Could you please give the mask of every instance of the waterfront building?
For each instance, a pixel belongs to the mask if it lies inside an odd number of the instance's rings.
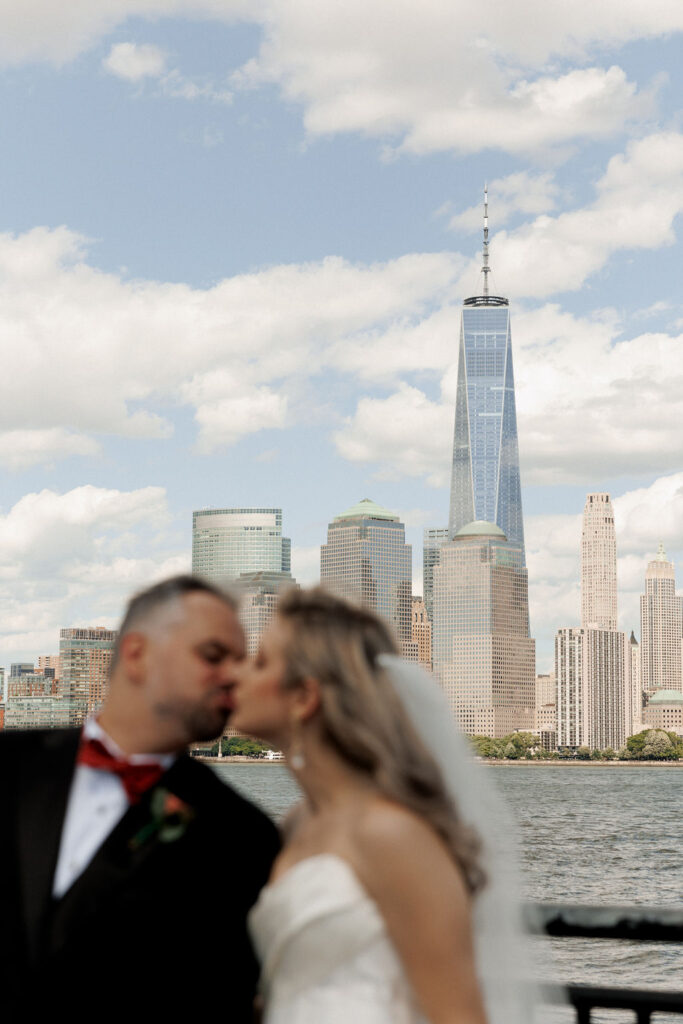
[[[667,560],[663,545],[660,544],[656,559],[648,563],[645,578],[645,593],[640,597],[641,620],[641,661],[642,687],[645,692],[652,693],[659,689],[682,690],[682,672],[681,649],[683,629],[683,598],[675,594],[675,574],[673,564]]]
[[[556,712],[557,718],[557,743],[559,748],[575,749],[585,744],[585,738],[587,729],[584,702],[584,631],[579,627],[563,627],[558,630],[555,639]]]
[[[518,543],[509,542],[500,527],[490,522],[473,522],[462,526],[453,539],[442,546],[439,562],[434,566],[433,609],[433,667],[450,703],[456,721],[466,734],[501,737],[515,730],[532,730],[534,725],[535,689],[535,643],[529,636],[528,601],[528,582],[523,549]]]
[[[617,630],[617,579],[616,538],[613,511],[609,494],[603,493],[587,494],[583,515],[581,545],[581,625],[585,628]]]
[[[58,691],[60,695],[73,701],[76,711],[82,706],[87,714],[95,713],[102,705],[107,695],[110,669],[118,632],[100,626],[66,628],[60,629],[60,655],[61,675]],[[79,720],[71,724],[80,724]]]
[[[462,527],[474,521],[494,522],[504,533],[509,543],[520,550],[524,567],[525,555],[511,335],[508,299],[489,294],[488,194],[484,191],[483,294],[465,299],[462,312],[459,348],[449,519],[449,539],[453,540]]]
[[[629,691],[626,676],[626,644],[624,634],[615,630],[574,627],[564,627],[557,631],[555,642],[555,671],[557,682],[557,742],[559,747],[573,749],[583,746],[601,750],[610,747],[618,751],[629,733],[630,717]]]
[[[282,510],[278,508],[223,508],[219,509],[205,509],[193,512],[192,545],[192,572],[221,585],[230,585],[243,573],[263,572],[289,574],[291,570],[291,540],[282,536]]]
[[[643,723],[643,728],[662,729],[683,736],[683,691],[676,689],[658,689],[650,698],[642,713]]]
[[[8,697],[5,705],[4,729],[27,729],[40,728],[44,729],[73,727],[82,723],[87,715],[87,706],[85,701],[54,694]]]
[[[363,499],[335,518],[328,526],[327,541],[321,548],[321,583],[342,596],[357,600],[378,613],[393,625],[397,637],[404,650],[411,644],[412,548],[405,541],[405,527],[397,515],[369,499]]]
[[[418,596],[413,596],[411,612],[411,637],[416,649],[416,660],[426,668],[431,670],[432,664],[432,625],[429,618],[424,600]]]
[[[425,605],[429,621],[433,621],[433,575],[434,565],[438,563],[441,546],[449,539],[448,527],[430,527],[423,530],[423,592]]]

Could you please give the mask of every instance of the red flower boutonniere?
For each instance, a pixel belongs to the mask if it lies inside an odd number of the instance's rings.
[[[129,847],[133,850],[137,850],[149,841],[155,838],[160,842],[167,843],[174,842],[182,837],[195,816],[195,812],[192,807],[170,791],[162,787],[158,787],[153,791],[150,802],[151,818],[135,836],[129,841]]]

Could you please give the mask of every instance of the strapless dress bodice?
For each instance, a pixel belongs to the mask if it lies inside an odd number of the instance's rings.
[[[335,854],[319,854],[298,862],[277,880],[264,888],[249,916],[249,930],[262,966],[261,987],[266,1006],[265,1024],[422,1024],[423,1020],[416,1008],[413,994],[376,904],[366,893],[349,863]]]

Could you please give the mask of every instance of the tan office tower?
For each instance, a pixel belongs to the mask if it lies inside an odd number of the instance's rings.
[[[424,600],[420,597],[412,596],[412,641],[416,645],[417,659],[426,669],[431,669],[432,663],[432,627]]]
[[[466,525],[456,532],[454,539],[442,546],[439,563],[434,566],[433,599],[433,660],[434,670],[449,700],[455,719],[465,733],[499,738],[517,729],[532,730],[534,725],[535,691],[535,642],[529,636],[528,601],[528,582],[522,545],[509,543],[501,529],[493,523],[478,521]]]
[[[667,560],[664,547],[660,544],[656,559],[648,563],[645,579],[645,594],[640,597],[641,617],[641,653],[642,689],[651,693],[659,689],[682,690],[681,639],[683,631],[683,599],[675,594],[675,576],[673,564]]]
[[[412,548],[405,541],[405,528],[398,516],[369,499],[363,499],[333,520],[328,527],[327,543],[321,546],[321,583],[342,596],[358,600],[381,615],[393,625],[398,639],[405,649],[411,648]]]
[[[609,494],[587,494],[583,515],[581,546],[581,625],[585,628],[617,630],[617,581],[616,540],[613,511]]]
[[[107,693],[110,667],[118,632],[102,627],[84,627],[60,629],[60,666],[61,676],[58,688],[59,694],[76,702],[82,702],[87,714],[95,713],[103,703]]]

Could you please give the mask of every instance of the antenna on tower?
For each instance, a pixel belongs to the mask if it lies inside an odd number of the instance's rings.
[[[488,186],[485,182],[484,191],[484,223],[483,246],[483,259],[482,272],[484,276],[483,293],[485,297],[489,297],[488,276],[490,272],[489,261],[489,252],[488,248],[489,242],[488,233]]]

